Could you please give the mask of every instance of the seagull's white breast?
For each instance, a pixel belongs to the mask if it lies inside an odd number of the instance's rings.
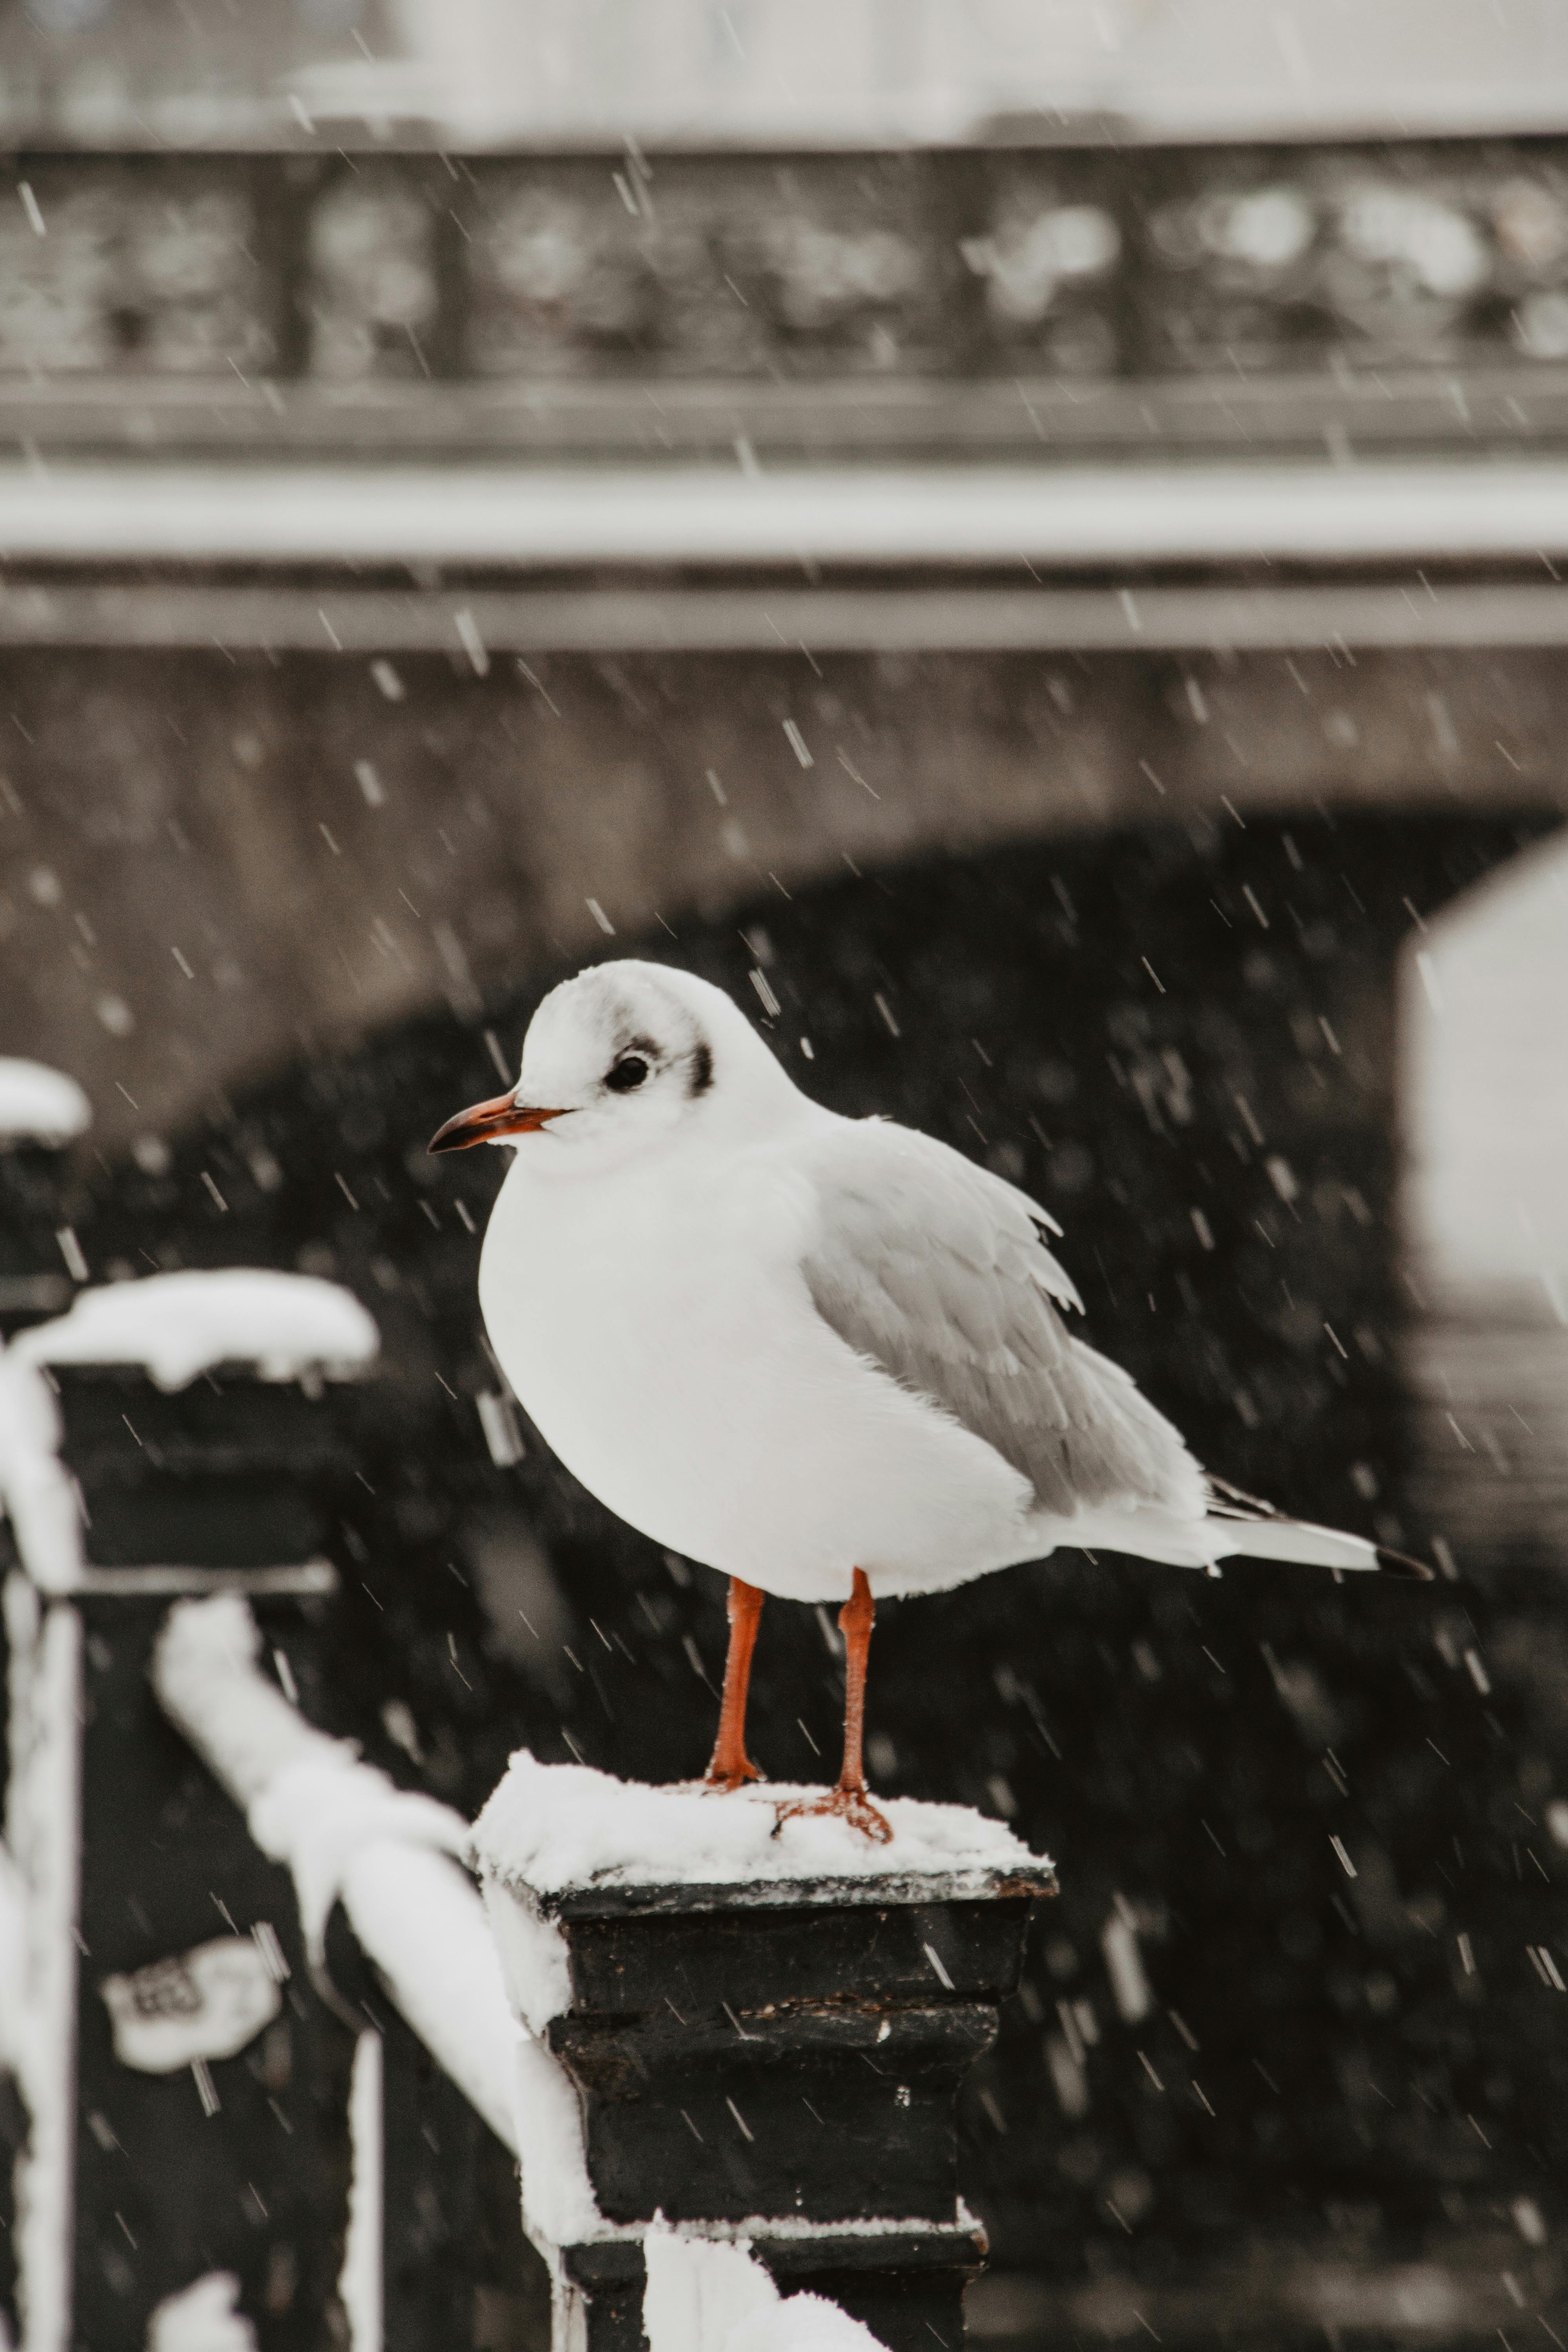
[[[782,1142],[715,1157],[679,1153],[576,1178],[530,1171],[526,1145],[510,1169],[488,1227],[479,1280],[490,1341],[521,1404],[562,1462],[609,1508],[665,1547],[777,1593],[811,1601],[846,1598],[857,1565],[882,1592],[941,1589],[1049,1547],[1027,1523],[1030,1487],[991,1447],[856,1354],[819,1318],[799,1270],[801,1238],[814,1209],[810,1190]]]

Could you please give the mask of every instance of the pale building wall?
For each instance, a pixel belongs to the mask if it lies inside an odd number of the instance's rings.
[[[87,11],[68,0],[43,0],[0,27],[0,127],[18,145],[37,133],[95,144],[310,143],[320,127],[420,145],[673,144],[792,146],[963,142],[995,121],[1111,119],[1121,138],[1196,138],[1396,129],[1413,131],[1555,127],[1568,116],[1568,8],[1551,0],[1298,0],[1290,6],[1249,0],[344,0],[327,20],[280,3],[203,20],[198,40],[173,0]]]
[[[1568,1323],[1568,850],[1560,837],[1513,863],[1442,915],[1426,935],[1413,938],[1404,990],[1405,1120],[1410,1169],[1406,1229],[1417,1255],[1442,1277],[1458,1282],[1543,1282],[1561,1318]]]
[[[1295,6],[1265,6],[1253,0],[543,0],[525,10],[494,0],[395,0],[394,21],[406,48],[440,83],[455,124],[479,135],[798,143],[967,138],[987,122],[1026,115],[1114,117],[1139,135],[1189,137],[1405,126],[1412,130],[1552,124],[1568,106],[1568,11],[1556,0],[1500,9],[1489,0],[1302,0]],[[368,90],[377,69],[350,66],[342,89]]]

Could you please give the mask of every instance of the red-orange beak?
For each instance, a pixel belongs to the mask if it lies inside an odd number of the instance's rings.
[[[562,1109],[520,1106],[510,1094],[486,1100],[464,1110],[445,1123],[432,1139],[426,1150],[433,1154],[463,1150],[485,1142],[536,1131],[565,1113]]]

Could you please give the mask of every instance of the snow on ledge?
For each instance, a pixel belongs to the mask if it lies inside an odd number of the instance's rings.
[[[188,1270],[89,1289],[79,1295],[67,1316],[23,1333],[12,1351],[33,1364],[107,1363],[140,1365],[163,1391],[178,1390],[221,1363],[254,1365],[263,1381],[288,1381],[314,1371],[350,1374],[374,1357],[380,1344],[376,1324],[349,1291],[319,1277],[238,1267],[215,1271]]]
[[[725,2243],[657,2223],[644,2240],[647,2282],[643,2305],[644,2331],[650,2352],[887,2352],[880,2340],[833,2302],[810,2293],[783,2297],[766,2269],[751,2252],[747,2241]]]
[[[146,2341],[147,2352],[256,2352],[257,2337],[253,2325],[237,2306],[241,2283],[235,2272],[208,2272],[187,2287],[162,2300],[150,2317]]]
[[[0,1148],[28,1141],[60,1147],[89,1128],[92,1115],[88,1097],[74,1079],[56,1069],[30,1060],[0,1056]]]
[[[764,1782],[722,1795],[692,1784],[661,1787],[626,1782],[586,1766],[543,1763],[521,1749],[475,1824],[471,1852],[481,1875],[548,1915],[574,1894],[615,1889],[756,1888],[759,1900],[808,1900],[826,1884],[840,1902],[884,1900],[902,1884],[918,1885],[923,1900],[984,1894],[1008,1878],[1026,1877],[1037,1885],[1052,1868],[1002,1824],[963,1807],[898,1799],[879,1800],[894,1832],[890,1843],[878,1843],[836,1817],[795,1817],[778,1824],[778,1805],[821,1791]]]

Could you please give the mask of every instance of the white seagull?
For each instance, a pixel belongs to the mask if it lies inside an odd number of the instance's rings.
[[[730,1790],[760,1776],[745,1752],[744,1715],[752,1653],[764,1594],[841,1606],[847,1682],[842,1774],[820,1803],[877,1838],[890,1833],[866,1790],[861,1751],[867,1662],[876,1597],[942,1591],[1067,1544],[1209,1571],[1230,1554],[1429,1578],[1431,1571],[1353,1535],[1289,1519],[1204,1473],[1182,1437],[1120,1367],[1069,1333],[1063,1312],[1082,1303],[1046,1240],[1060,1229],[1038,1203],[939,1141],[881,1118],[847,1119],[803,1095],[738,1007],[719,989],[679,969],[624,960],[591,967],[551,992],[528,1026],[517,1087],[449,1119],[429,1145],[437,1153],[488,1141],[518,1145],[485,1233],[478,1286],[490,1341],[518,1399],[563,1464],[602,1502],[658,1544],[729,1575],[730,1651],[709,1785]]]

